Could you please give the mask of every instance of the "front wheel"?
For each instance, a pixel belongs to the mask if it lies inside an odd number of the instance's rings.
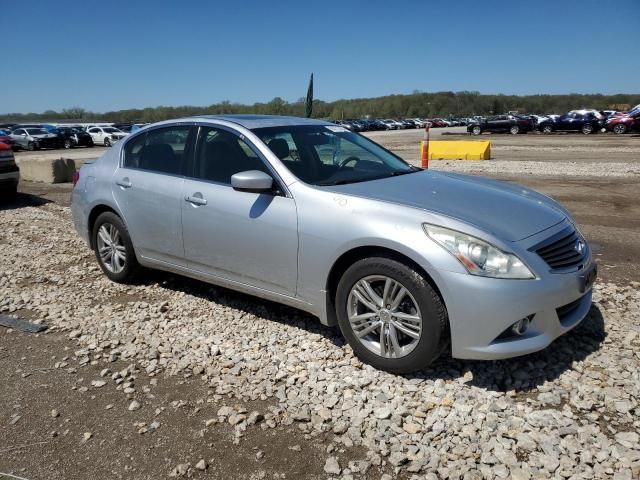
[[[104,141],[104,146],[106,147],[110,147],[111,145],[111,140],[109,138],[105,138]]]
[[[35,143],[33,142],[28,142],[27,146],[27,150],[32,151],[36,150],[37,148]]]
[[[583,134],[587,135],[593,133],[594,131],[593,125],[589,124],[584,124],[581,130]]]
[[[94,225],[92,233],[93,245],[98,262],[102,270],[108,278],[115,282],[122,283],[128,283],[133,278],[135,273],[138,268],[138,264],[130,237],[127,229],[123,221],[114,212],[104,212],[98,216]]]
[[[383,257],[371,257],[356,262],[344,273],[337,287],[336,300],[336,311],[340,329],[358,357],[364,362],[382,370],[394,373],[408,373],[424,368],[437,358],[446,344],[448,324],[446,309],[440,297],[423,277],[411,267],[392,259]]]
[[[550,125],[544,125],[542,129],[542,133],[547,134],[549,134],[553,132],[553,127]]]
[[[72,144],[70,140],[69,139],[65,139],[63,145],[65,149],[70,149],[72,146]]]
[[[474,126],[472,129],[472,134],[475,135],[479,135],[483,132],[482,131],[481,127],[477,126]]]

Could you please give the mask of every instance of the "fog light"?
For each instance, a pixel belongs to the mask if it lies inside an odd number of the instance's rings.
[[[525,334],[529,328],[533,315],[524,318],[516,322],[512,325],[511,330],[514,334],[520,336]]]

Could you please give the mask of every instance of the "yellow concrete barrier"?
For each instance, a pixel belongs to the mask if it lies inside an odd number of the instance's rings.
[[[491,156],[491,141],[429,141],[429,160],[488,160]],[[424,142],[421,142],[421,149]]]

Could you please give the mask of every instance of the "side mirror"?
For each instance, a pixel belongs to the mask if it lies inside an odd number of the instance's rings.
[[[256,170],[252,170],[248,171],[240,172],[231,176],[231,184],[234,190],[258,193],[272,191],[273,187],[273,178],[269,175],[263,172]]]

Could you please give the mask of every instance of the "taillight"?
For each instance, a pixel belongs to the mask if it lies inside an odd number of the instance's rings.
[[[73,174],[72,177],[72,181],[74,188],[79,180],[80,176],[80,175],[79,171],[76,170]]]

